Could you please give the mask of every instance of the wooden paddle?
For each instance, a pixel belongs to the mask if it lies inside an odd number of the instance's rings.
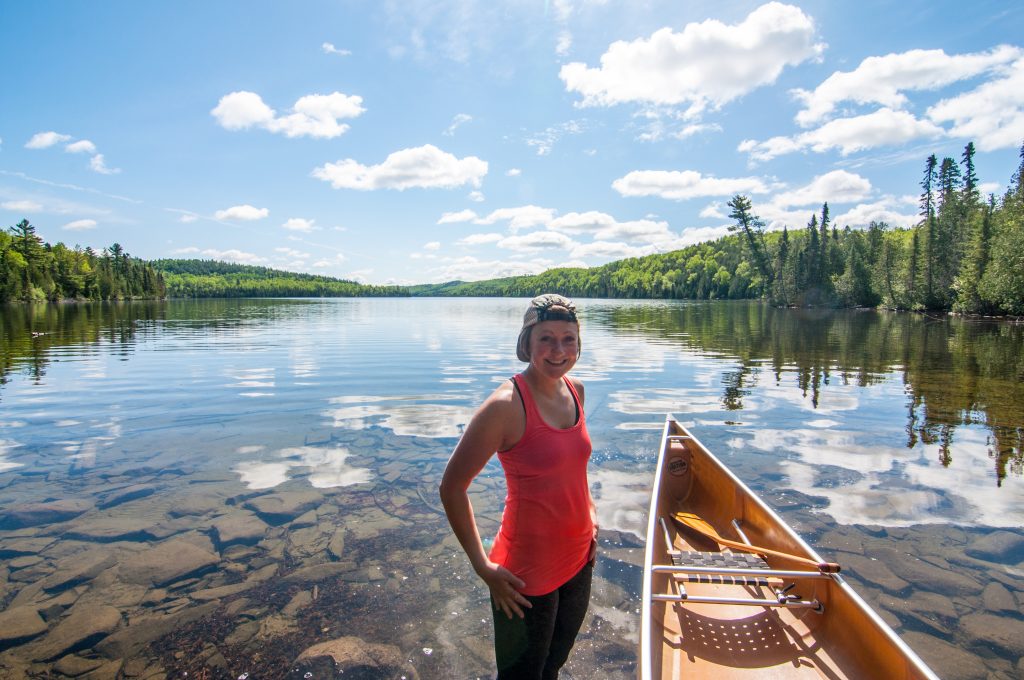
[[[817,562],[803,557],[727,539],[718,534],[714,527],[694,513],[682,512],[676,512],[672,516],[677,522],[722,545],[747,552],[764,555],[770,555],[791,560],[814,567],[822,573],[839,573],[841,569],[840,564],[828,562]]]

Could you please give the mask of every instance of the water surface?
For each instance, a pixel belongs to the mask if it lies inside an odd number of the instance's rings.
[[[523,367],[513,356],[524,300],[464,299],[335,299],[327,300],[214,300],[3,308],[0,327],[0,613],[39,611],[40,625],[0,642],[0,671],[68,672],[86,665],[117,665],[137,676],[287,677],[301,651],[319,642],[349,638],[390,647],[392,668],[430,678],[490,676],[492,663],[487,595],[447,528],[435,493],[445,462],[473,410],[498,383]],[[1012,324],[875,312],[778,310],[758,304],[583,300],[583,356],[574,373],[586,382],[588,424],[595,447],[590,476],[603,534],[593,605],[568,669],[573,677],[634,678],[645,510],[657,441],[666,413],[673,413],[829,559],[837,560],[859,591],[943,677],[1018,677],[1024,648],[1024,479],[1024,328]],[[494,535],[505,488],[496,459],[471,488],[483,535]],[[78,640],[67,622],[91,621]]]

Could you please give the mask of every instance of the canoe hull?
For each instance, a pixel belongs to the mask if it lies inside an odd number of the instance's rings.
[[[821,557],[692,435],[669,415],[663,433],[651,499],[645,555],[639,670],[641,680],[668,678],[843,678],[932,679],[937,678],[838,574],[822,574],[797,560],[769,555],[758,561],[765,578],[679,573],[708,558],[713,565],[732,557],[716,543],[671,519],[673,511],[691,512],[710,524],[720,536],[822,563]],[[674,566],[670,550],[678,553],[676,561],[686,566]],[[736,579],[746,579],[750,586],[730,583]],[[788,602],[778,607],[780,596]]]

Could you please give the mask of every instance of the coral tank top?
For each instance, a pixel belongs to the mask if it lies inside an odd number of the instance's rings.
[[[490,559],[503,566],[526,583],[520,592],[532,596],[550,593],[571,579],[586,564],[594,529],[594,520],[587,476],[587,466],[592,447],[578,395],[568,377],[564,379],[576,403],[579,415],[574,426],[564,430],[551,427],[543,419],[522,376],[517,374],[514,378],[525,407],[526,425],[522,438],[511,448],[497,453],[507,480],[507,495],[500,528],[490,553]]]

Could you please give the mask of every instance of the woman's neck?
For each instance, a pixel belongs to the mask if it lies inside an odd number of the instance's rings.
[[[542,394],[548,396],[554,396],[560,393],[562,389],[562,385],[564,381],[562,376],[556,377],[548,376],[537,370],[530,364],[522,373],[528,384],[532,392]]]

